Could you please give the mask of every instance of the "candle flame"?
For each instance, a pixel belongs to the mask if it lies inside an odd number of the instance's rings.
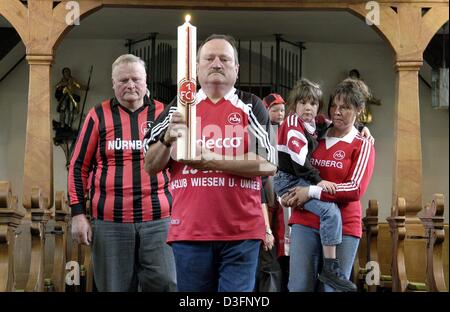
[[[191,17],[189,14],[185,16],[185,20],[188,24],[190,22],[191,18]]]

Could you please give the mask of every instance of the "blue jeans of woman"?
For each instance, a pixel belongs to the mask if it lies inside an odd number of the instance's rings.
[[[291,230],[290,261],[290,272],[288,288],[292,292],[311,292],[321,290],[334,293],[335,289],[327,285],[323,285],[317,278],[321,270],[323,256],[320,235],[318,230],[310,227],[294,224]],[[336,255],[339,260],[341,271],[348,280],[351,274],[354,261],[357,251],[359,243],[359,238],[353,236],[343,235],[342,243],[336,246]]]
[[[332,246],[340,244],[342,240],[342,222],[340,210],[336,204],[331,202],[326,202],[315,199],[312,199],[305,203],[303,207],[306,210],[317,215],[320,219],[320,237],[324,246]],[[288,173],[279,170],[274,179],[274,189],[277,195],[281,197],[290,189],[297,186],[309,186],[310,184],[308,181],[302,178],[294,176]]]

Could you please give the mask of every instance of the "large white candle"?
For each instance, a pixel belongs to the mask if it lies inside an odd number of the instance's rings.
[[[194,159],[196,155],[196,109],[195,105],[196,93],[196,28],[189,23],[191,17],[187,14],[185,23],[178,27],[177,63],[177,106],[178,110],[183,116],[187,126],[187,131],[182,136],[177,139],[177,160],[182,159]]]

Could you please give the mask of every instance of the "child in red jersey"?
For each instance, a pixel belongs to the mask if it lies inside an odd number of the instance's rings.
[[[288,116],[278,131],[278,144],[279,170],[274,179],[275,191],[280,198],[283,205],[283,196],[296,186],[318,185],[325,191],[333,194],[336,190],[336,184],[322,179],[317,169],[313,167],[310,161],[312,152],[317,146],[317,137],[324,132],[330,123],[323,115],[318,115],[322,101],[322,91],[319,85],[306,79],[300,79],[293,88],[288,99]],[[322,271],[318,279],[329,284],[336,289],[342,291],[357,291],[356,286],[343,275],[339,267],[339,262],[336,256],[336,246],[342,242],[342,221],[339,208],[335,203],[321,201],[314,199],[304,204],[303,208],[315,214],[320,217],[320,233],[324,258]],[[322,280],[322,276],[327,278]]]

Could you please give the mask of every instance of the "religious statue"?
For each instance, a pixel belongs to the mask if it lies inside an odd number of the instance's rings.
[[[92,71],[92,65],[91,67],[87,87],[80,83],[72,77],[70,68],[67,67],[63,68],[62,73],[63,76],[56,86],[55,97],[58,102],[57,107],[57,112],[59,115],[59,121],[53,119],[53,128],[55,131],[55,135],[53,139],[56,146],[60,146],[64,151],[66,158],[66,167],[68,168],[71,151],[75,141],[82,121],[84,106],[89,88]],[[81,99],[80,95],[81,91],[86,91],[83,104],[79,103]],[[80,121],[79,119],[78,126],[73,124],[79,115]]]
[[[71,72],[70,68],[66,67],[62,71],[63,76],[56,86],[55,96],[58,102],[57,109],[58,114],[59,112],[59,128],[67,128],[71,129],[73,123],[77,116],[80,112],[80,96],[78,92],[83,90],[87,90],[87,87],[78,82],[71,76]]]

